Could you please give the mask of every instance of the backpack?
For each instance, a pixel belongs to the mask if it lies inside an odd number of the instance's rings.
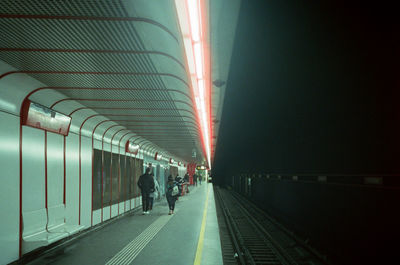
[[[178,195],[179,193],[179,191],[178,186],[175,185],[172,190],[171,195],[174,196]]]

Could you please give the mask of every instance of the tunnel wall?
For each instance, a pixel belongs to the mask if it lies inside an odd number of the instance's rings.
[[[1,213],[0,238],[0,264],[6,264],[18,258],[19,222],[19,143],[19,117],[0,111],[0,178],[1,182],[0,189],[0,209]]]
[[[303,238],[308,239],[311,245],[339,264],[383,264],[384,260],[394,256],[400,232],[399,233],[400,216],[398,212],[398,204],[400,200],[400,189],[391,185],[363,185],[363,177],[337,177],[343,183],[329,183],[329,177],[324,182],[318,181],[317,176],[299,177],[296,181],[292,178],[257,176],[247,177],[236,177],[233,181],[234,189],[247,197],[287,226]],[[392,177],[388,182],[397,182],[396,178]]]

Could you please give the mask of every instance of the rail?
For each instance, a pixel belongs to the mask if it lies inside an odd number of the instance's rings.
[[[224,221],[227,225],[234,250],[236,253],[236,264],[328,264],[325,258],[281,225],[257,207],[239,195],[216,187],[215,190],[217,200],[224,217]]]

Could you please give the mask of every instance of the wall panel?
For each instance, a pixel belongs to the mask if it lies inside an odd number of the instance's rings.
[[[58,205],[63,204],[64,177],[63,162],[63,136],[49,132],[47,134],[47,163],[48,185],[48,206],[54,206]]]
[[[45,181],[44,136],[45,131],[30,127],[23,126],[23,141],[22,145],[23,171],[23,212],[29,212],[45,208]]]
[[[127,176],[126,168],[126,164],[127,158],[125,155],[120,155],[120,172],[121,190],[120,201],[125,201],[128,199],[127,195],[129,191],[129,184]]]
[[[94,149],[93,180],[93,210],[96,210],[101,208],[101,201],[102,187],[101,183],[102,183],[101,179],[102,175],[102,151],[100,150]]]
[[[92,146],[91,139],[86,137],[82,137],[81,140],[81,224],[88,228],[91,224],[91,216],[92,186]]]
[[[110,191],[111,185],[111,180],[110,176],[111,176],[110,172],[111,160],[111,154],[107,151],[103,151],[103,163],[102,161],[103,167],[102,173],[103,177],[103,207],[105,206],[109,206],[111,201],[111,189]]]
[[[0,207],[2,216],[0,230],[0,248],[1,252],[0,259],[0,264],[7,264],[18,258],[19,244],[19,117],[13,116],[0,111],[0,123],[1,127],[0,134],[0,177],[2,185],[0,185]]]
[[[79,220],[79,189],[76,187],[79,187],[79,138],[77,135],[70,133],[66,139],[66,177],[67,175],[66,184],[66,222],[70,224],[78,224]]]
[[[120,181],[119,174],[119,155],[114,153],[112,155],[112,162],[110,172],[111,170],[112,180],[112,188],[111,186],[112,194],[111,193],[112,200],[112,204],[115,204],[119,202],[119,198],[120,184],[119,179]]]

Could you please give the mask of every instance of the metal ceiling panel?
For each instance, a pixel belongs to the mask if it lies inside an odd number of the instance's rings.
[[[170,151],[188,162],[192,161],[191,152],[194,147],[199,155],[203,153],[196,111],[186,69],[186,60],[183,53],[182,38],[176,16],[174,1],[150,1],[146,0],[124,1],[39,0],[35,1],[21,0],[2,0],[0,7],[0,60],[14,67],[17,71],[4,73],[1,78],[10,78],[14,75],[26,74],[43,84],[31,97],[37,99],[45,98],[44,102],[51,108],[66,110],[73,114],[72,126],[78,126],[92,115],[98,115],[85,122],[85,130],[107,119],[112,120],[128,130],[139,133],[159,147]],[[213,147],[216,144],[231,56],[238,13],[240,6],[240,0],[225,1],[221,0],[207,1],[210,31],[208,38],[210,42],[212,63],[212,91]],[[195,162],[200,162],[203,157],[199,157]],[[51,89],[59,93],[50,93]],[[176,129],[177,136],[173,137]]]
[[[110,120],[109,126],[118,125],[115,130],[109,130],[115,133],[124,128],[140,135],[162,148],[190,162],[192,148],[197,148],[197,153],[202,154],[197,122],[183,57],[173,2],[165,1],[156,3],[148,1],[13,1],[5,0],[1,2],[0,19],[0,59],[18,69],[19,73],[25,73],[44,84],[48,87],[35,93],[35,97],[46,96],[49,86],[66,96],[52,102],[51,107],[69,109],[76,124],[85,123],[85,130],[104,120],[103,116]]]

